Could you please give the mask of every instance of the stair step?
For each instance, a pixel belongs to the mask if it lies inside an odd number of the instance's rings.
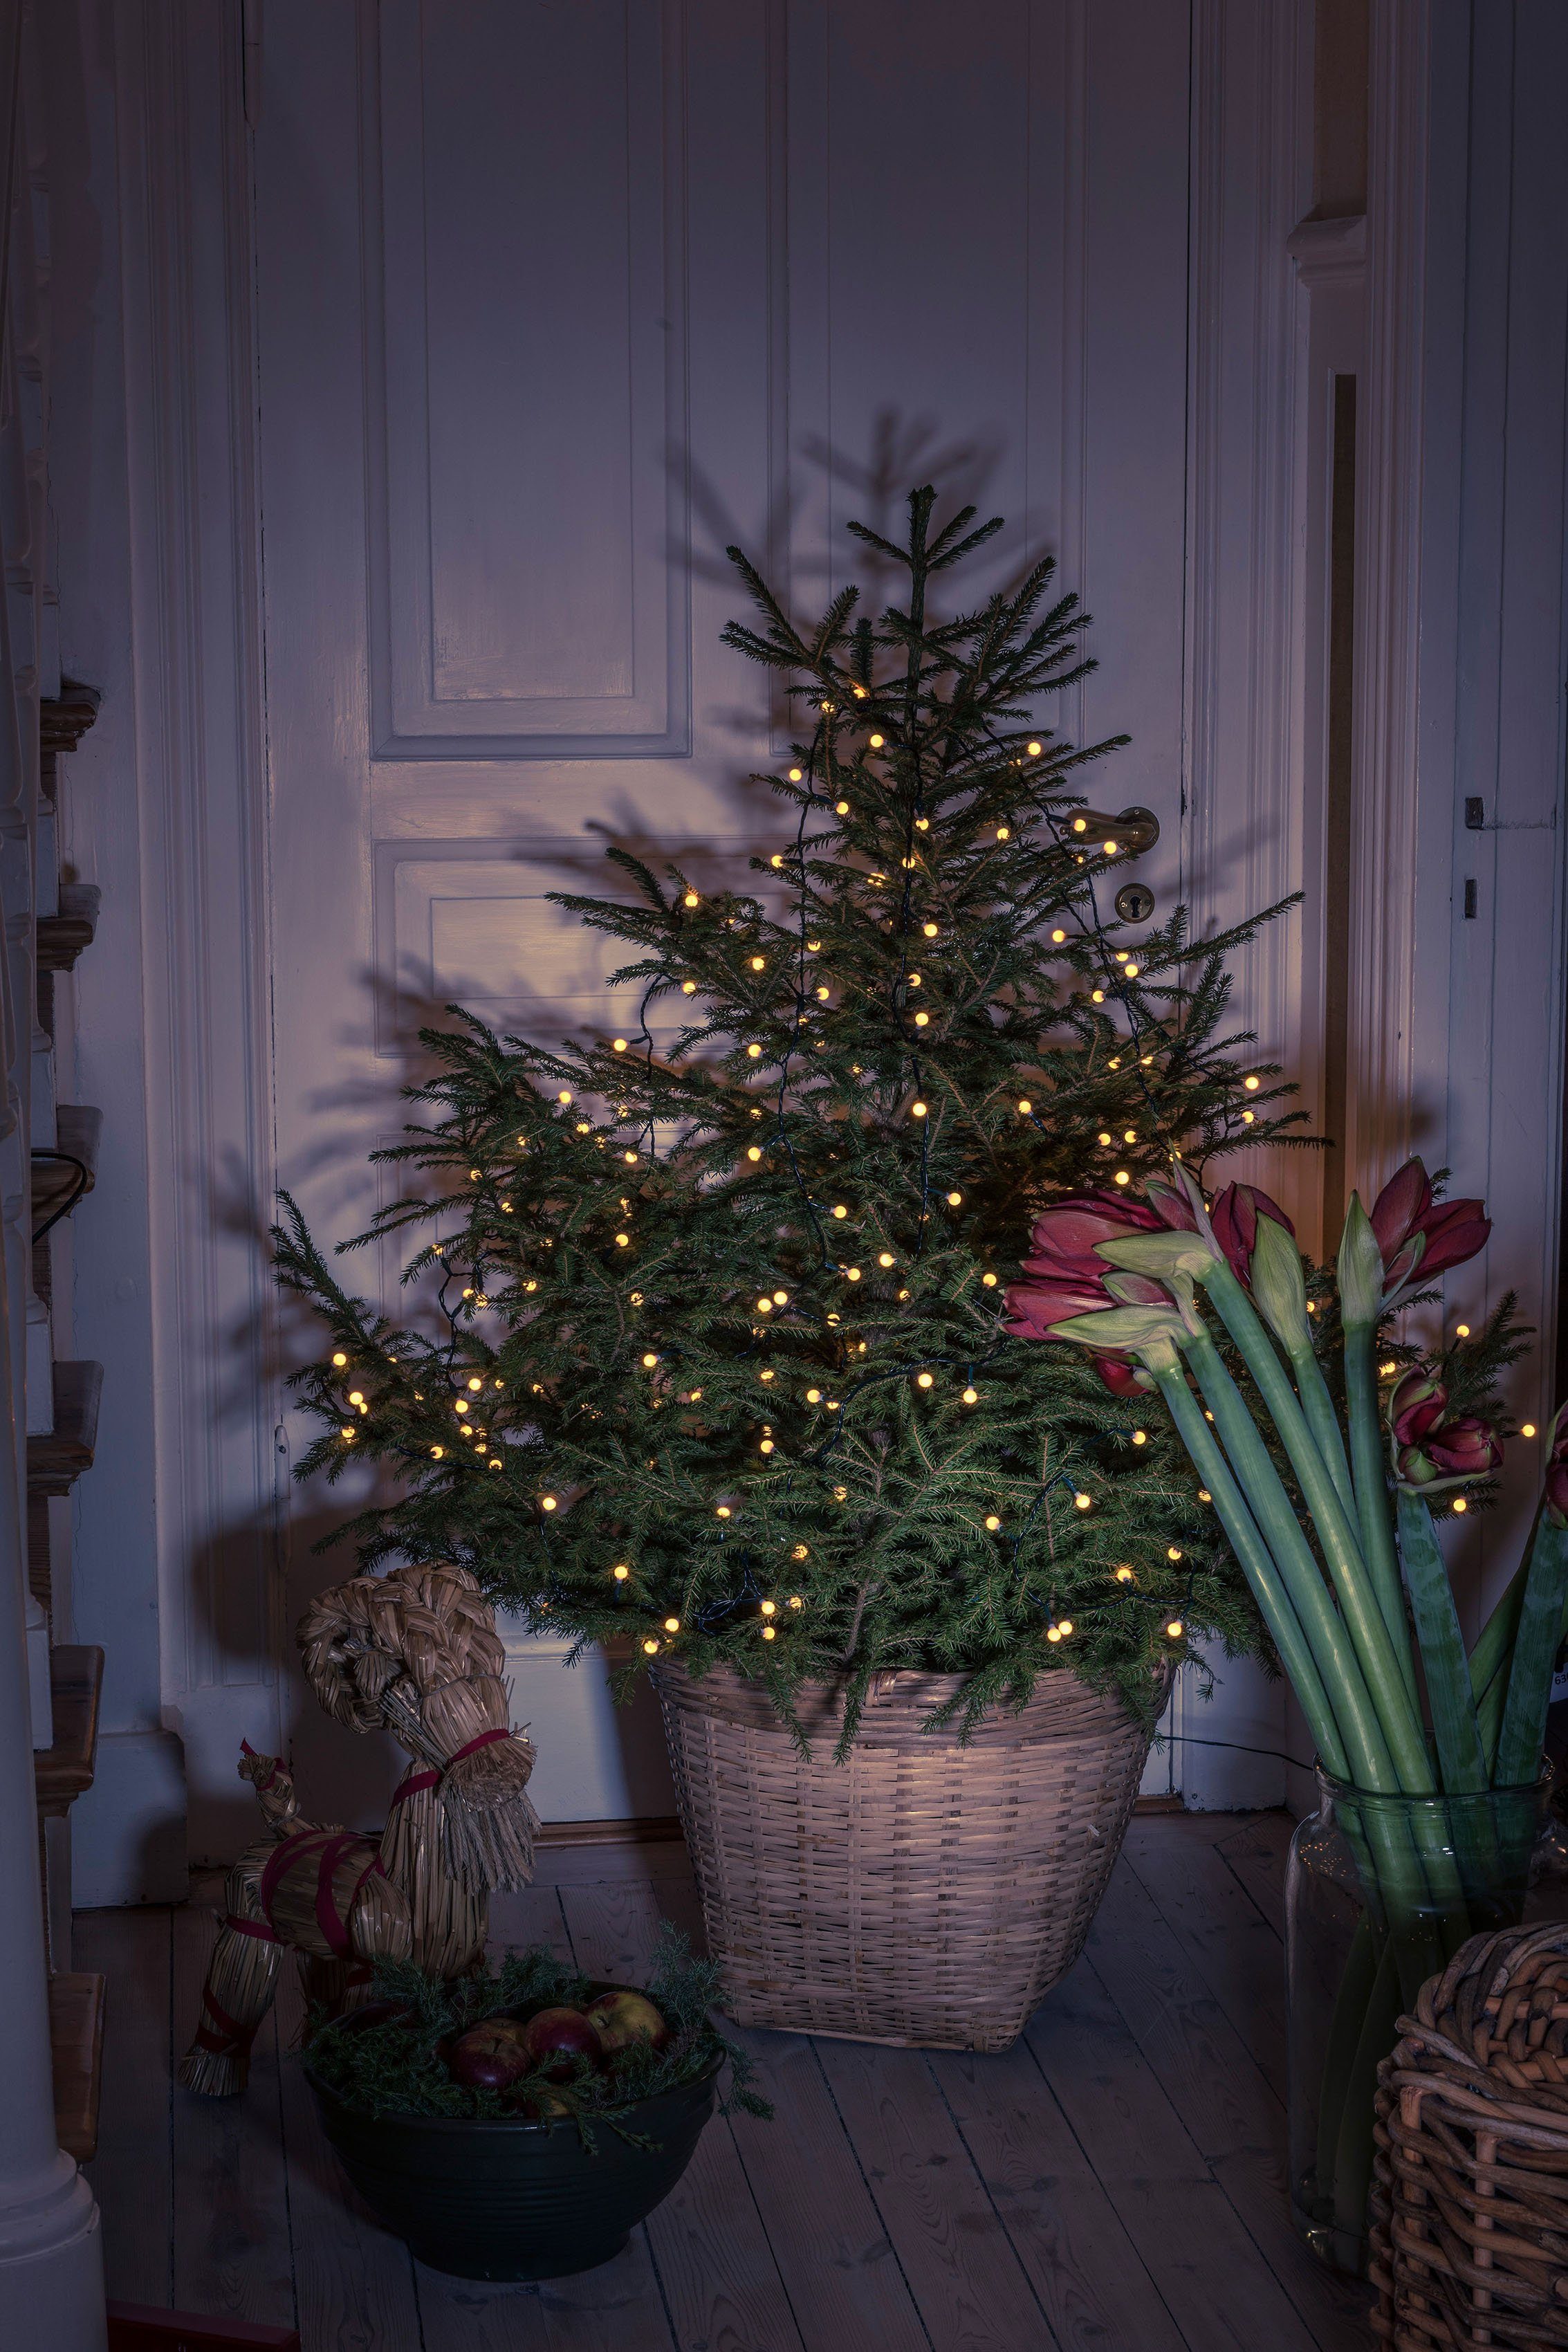
[[[58,2145],[79,2164],[89,2162],[97,2151],[106,1979],[99,1973],[74,1972],[57,1974],[49,1979],[49,2021],[56,2130]]]
[[[61,883],[58,887],[58,911],[54,916],[39,917],[37,926],[37,960],[39,971],[57,972],[72,970],[81,951],[93,943],[102,895],[98,886],[78,883]]]
[[[102,1366],[91,1361],[56,1361],[53,1370],[54,1429],[47,1434],[30,1435],[26,1441],[27,1483],[29,1495],[68,1495],[77,1477],[92,1466],[103,1378]]]
[[[50,1748],[35,1751],[34,1761],[37,1809],[40,1818],[63,1817],[76,1799],[92,1785],[95,1771],[104,1652],[97,1645],[64,1644],[50,1648],[50,1677],[54,1740]]]

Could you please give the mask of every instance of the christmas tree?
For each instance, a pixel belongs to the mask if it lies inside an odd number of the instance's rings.
[[[388,1152],[411,1186],[350,1248],[389,1233],[420,1240],[406,1270],[412,1312],[395,1323],[347,1292],[287,1198],[277,1268],[330,1327],[331,1353],[294,1376],[303,1406],[324,1425],[298,1470],[335,1477],[369,1454],[395,1473],[396,1490],[348,1522],[362,1560],[457,1559],[530,1622],[699,1670],[719,1658],[767,1684],[783,1709],[802,1677],[844,1676],[853,1714],[873,1672],[917,1668],[961,1675],[964,1718],[1062,1664],[1152,1709],[1166,1664],[1207,1635],[1250,1645],[1257,1622],[1211,1511],[1165,1420],[1071,1348],[1030,1346],[1006,1333],[1005,1295],[1040,1207],[1089,1187],[1117,1200],[1176,1153],[1198,1173],[1223,1150],[1285,1135],[1298,1121],[1277,1066],[1248,1060],[1249,1035],[1225,1036],[1228,956],[1256,923],[1195,944],[1182,910],[1131,945],[1099,900],[1139,836],[1090,813],[1074,780],[1126,738],[1074,749],[1040,722],[1036,707],[1089,673],[1077,598],[1053,595],[1050,559],[971,611],[937,614],[936,583],[1000,529],[967,508],[937,530],[931,488],[911,494],[906,546],[852,524],[858,539],[908,575],[904,598],[871,620],[846,586],[812,629],[799,630],[741,552],[730,550],[757,610],[726,642],[786,677],[800,739],[780,772],[757,778],[787,820],[750,861],[756,887],[712,892],[612,847],[623,899],[562,895],[559,903],[624,945],[642,1013],[625,1034],[554,1050],[491,1031],[455,1006],[455,1028],[423,1034],[437,1075],[409,1093],[423,1118]]]

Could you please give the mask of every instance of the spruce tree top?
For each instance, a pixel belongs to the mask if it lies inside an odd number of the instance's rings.
[[[432,1228],[407,1268],[413,1314],[399,1325],[343,1291],[289,1202],[277,1235],[278,1276],[325,1317],[333,1350],[294,1378],[323,1431],[299,1466],[335,1478],[367,1454],[395,1471],[391,1495],[348,1523],[364,1559],[457,1558],[535,1625],[628,1647],[633,1666],[674,1655],[696,1671],[722,1656],[787,1702],[800,1678],[844,1675],[856,1705],[873,1671],[916,1668],[964,1674],[966,1711],[1027,1692],[1040,1667],[1067,1663],[1151,1710],[1166,1664],[1203,1635],[1254,1642],[1250,1603],[1183,1452],[1137,1398],[1113,1395],[1079,1351],[1009,1339],[1002,1307],[1036,1209],[1068,1192],[1128,1186],[1179,1151],[1190,1166],[1292,1127],[1276,1067],[1245,1060],[1249,1036],[1218,1037],[1229,988],[1223,959],[1256,925],[1193,946],[1182,914],[1121,948],[1098,903],[1124,847],[1085,816],[1074,773],[1127,739],[1074,750],[1040,722],[1036,707],[1087,674],[1076,598],[1051,601],[1051,561],[973,611],[937,617],[935,583],[1000,528],[966,509],[935,531],[933,489],[911,494],[907,545],[849,528],[908,577],[905,601],[868,620],[849,586],[802,632],[733,548],[759,617],[725,641],[788,677],[801,734],[784,772],[759,777],[788,816],[750,861],[757,887],[715,893],[612,848],[629,901],[560,895],[558,901],[631,950],[612,984],[641,990],[635,1029],[557,1052],[492,1033],[455,1006],[456,1029],[423,1034],[438,1075],[409,1094],[430,1118],[388,1152],[415,1184],[360,1238]]]

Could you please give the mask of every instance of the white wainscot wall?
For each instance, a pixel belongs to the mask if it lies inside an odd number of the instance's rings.
[[[502,1615],[497,1621],[506,1646],[514,1723],[526,1727],[538,1753],[529,1791],[545,1823],[668,1816],[676,1811],[658,1702],[645,1679],[625,1705],[616,1705],[612,1690],[612,1664],[599,1648],[588,1648],[573,1664],[568,1663],[573,1644],[568,1638],[533,1635],[519,1622]]]

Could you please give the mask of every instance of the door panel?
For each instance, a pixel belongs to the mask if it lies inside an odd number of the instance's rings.
[[[471,1],[460,9],[391,0],[362,20],[364,255],[376,756],[540,759],[565,751],[681,751],[688,738],[681,561],[685,504],[679,467],[668,463],[674,425],[685,409],[681,264],[680,0]]]
[[[894,525],[904,492],[925,478],[1009,517],[990,579],[1049,547],[1095,612],[1101,669],[1061,720],[1068,732],[1134,732],[1104,791],[1157,810],[1172,875],[1180,819],[1186,347],[1188,12],[1157,0],[981,0],[957,23],[946,0],[365,0],[360,11],[280,0],[268,6],[256,181],[277,1168],[325,1238],[351,1234],[375,1205],[364,1153],[396,1129],[420,1021],[451,997],[542,1038],[617,1018],[601,945],[548,906],[548,890],[601,884],[607,839],[732,868],[759,839],[741,779],[768,756],[769,712],[759,676],[716,642],[738,599],[722,550],[733,539],[767,556],[807,606],[846,570],[848,517]],[[333,1788],[333,1811],[374,1816],[388,1766],[354,1750],[302,1700],[293,1708],[303,1769]],[[343,1513],[347,1486],[296,1501],[289,1611],[346,1566],[311,1557],[308,1541]],[[642,1746],[630,1801],[658,1813],[671,1800]],[[545,1672],[518,1651],[518,1716]]]

